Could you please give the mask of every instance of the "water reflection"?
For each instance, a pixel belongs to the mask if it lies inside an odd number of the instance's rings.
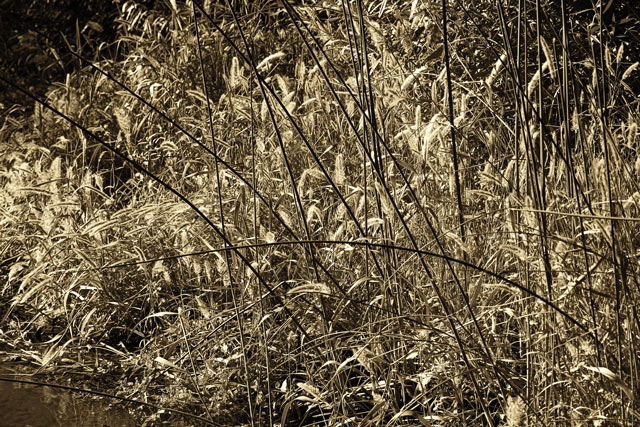
[[[87,395],[45,386],[39,386],[0,381],[0,427],[28,426],[33,427],[66,426],[87,426],[132,427],[138,425],[126,410],[110,406],[103,400],[94,400]]]

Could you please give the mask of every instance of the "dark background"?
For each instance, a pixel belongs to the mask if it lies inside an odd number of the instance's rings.
[[[78,67],[77,62],[69,52],[64,38],[75,48],[79,38],[82,55],[88,58],[95,58],[100,54],[113,49],[116,30],[119,0],[84,1],[74,0],[0,0],[0,73],[20,86],[29,90],[37,96],[42,96],[53,81],[64,81],[66,75]],[[24,95],[0,84],[0,102],[6,109],[13,104],[24,104]]]

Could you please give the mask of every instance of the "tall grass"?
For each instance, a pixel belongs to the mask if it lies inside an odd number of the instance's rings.
[[[118,57],[91,62],[70,45],[72,57],[83,66],[40,98],[4,74],[0,82],[23,95],[32,113],[18,106],[4,111],[0,139],[2,146],[2,299],[5,303],[1,336],[7,354],[55,372],[72,370],[118,379],[117,394],[192,413],[216,425],[634,425],[640,422],[638,337],[639,147],[638,52],[626,41],[638,36],[638,20],[627,7],[602,4],[594,8],[539,0],[514,3],[452,1],[295,4],[285,2],[169,2],[147,8],[131,0],[120,4]]]

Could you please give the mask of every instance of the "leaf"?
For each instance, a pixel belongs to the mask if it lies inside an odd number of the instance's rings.
[[[160,356],[158,356],[153,360],[163,365],[173,368],[182,372],[185,372],[184,369],[183,369],[176,365],[172,362]]]
[[[295,385],[307,393],[312,395],[315,400],[317,401],[321,401],[321,394],[318,388],[314,386],[307,383],[299,382]]]
[[[287,418],[289,410],[291,406],[294,402],[293,400],[289,400],[291,401],[287,402],[282,411],[281,421],[281,425],[284,426],[290,424],[287,422]]]
[[[632,401],[634,398],[634,394],[632,389],[616,374],[609,369],[605,367],[597,367],[585,366],[585,368],[591,371],[596,372],[604,376],[614,382],[618,387],[623,390]]]
[[[304,284],[291,289],[286,294],[291,295],[303,293],[318,293],[322,294],[331,295],[331,289],[326,284],[322,283],[307,283],[309,284]]]
[[[144,318],[143,320],[146,320],[151,318],[168,316],[169,315],[175,315],[179,314],[176,312],[172,312],[164,311],[162,312],[158,312],[150,315]]]
[[[379,282],[378,280],[372,277],[362,277],[354,282],[347,292],[348,294],[352,292],[355,289],[364,283],[369,282]]]
[[[86,29],[87,27],[97,32],[102,33],[104,30],[102,26],[98,23],[94,21],[88,21],[86,25],[85,26]]]
[[[97,309],[97,307],[95,307],[87,313],[84,317],[82,321],[79,329],[80,333],[82,336],[86,336],[87,332],[86,331],[88,323],[91,318],[91,317],[95,312]]]

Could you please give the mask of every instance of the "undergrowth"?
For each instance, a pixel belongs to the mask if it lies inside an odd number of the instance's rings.
[[[215,425],[635,425],[640,422],[638,337],[640,202],[638,15],[627,3],[617,4],[479,1],[349,2],[169,2],[148,6],[132,1],[120,2],[114,53],[94,59],[81,55],[82,34],[67,42],[74,70],[39,98],[6,74],[0,81],[26,101],[3,109],[1,130],[0,299],[3,303],[0,338],[5,356],[25,360],[48,372],[61,372],[68,368],[122,379],[114,394],[190,412]]]

